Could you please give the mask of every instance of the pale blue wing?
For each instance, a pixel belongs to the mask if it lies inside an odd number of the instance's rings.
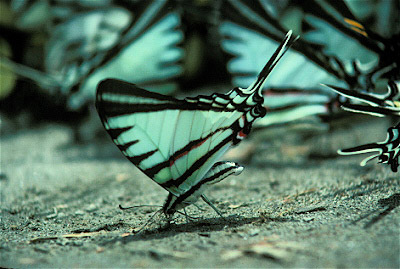
[[[313,28],[312,30],[304,34],[303,38],[313,43],[319,44],[323,46],[323,51],[326,55],[338,57],[344,64],[349,73],[353,72],[352,62],[357,60],[360,64],[360,67],[364,69],[365,72],[372,70],[378,62],[380,56],[375,52],[370,50],[360,44],[357,40],[353,39],[325,21],[312,15],[306,15],[305,19]]]
[[[264,96],[264,105],[267,109],[269,115],[255,123],[259,127],[265,127],[277,124],[283,124],[306,117],[329,113],[328,103],[333,99],[334,95],[321,86],[321,82],[330,81],[343,85],[344,83],[297,51],[291,49],[286,53],[285,58],[281,60],[280,67],[280,73],[276,72],[271,74],[268,81],[268,88],[281,89],[280,94],[269,94],[269,89],[266,89]],[[235,56],[228,62],[228,70],[233,76],[232,82],[236,86],[242,86],[247,85],[254,80],[258,70],[262,67],[262,63],[271,53],[277,42],[270,38],[261,34],[231,22],[224,22],[221,26],[220,30],[221,34],[225,37],[222,42],[223,50]],[[290,93],[291,89],[298,89],[297,94]],[[319,89],[319,93],[315,93],[315,89]]]
[[[163,18],[156,24],[141,36],[130,43],[117,55],[106,64],[98,69],[84,81],[79,92],[71,97],[70,101],[72,106],[79,106],[79,102],[94,98],[94,90],[97,84],[106,77],[110,77],[125,80],[143,86],[152,91],[167,93],[171,93],[176,90],[178,86],[176,82],[170,80],[182,74],[182,69],[180,62],[183,58],[183,50],[176,46],[183,40],[183,35],[181,31],[177,29],[180,24],[180,20],[177,13],[170,13]]]
[[[109,49],[111,49],[119,40],[123,31],[127,28],[131,20],[131,15],[127,10],[113,7],[109,9],[92,11],[76,15],[65,22],[55,27],[46,46],[45,69],[51,75],[58,78],[63,85],[65,95],[69,92],[69,87],[75,83],[98,62],[102,59]]]
[[[178,179],[185,177],[185,181],[178,188],[184,192],[188,190],[194,185],[200,181],[214,164],[232,144],[231,142],[234,131],[229,127],[243,115],[243,113],[236,111],[182,111],[179,114],[179,119],[175,126],[176,133],[171,146],[171,154],[183,148],[192,141],[197,141],[186,152],[182,152],[178,159],[176,159],[171,167],[173,178]],[[198,123],[203,128],[197,128]],[[202,159],[205,155],[207,158]],[[186,172],[191,170],[191,173]]]
[[[272,39],[261,34],[231,22],[224,22],[220,28],[221,34],[225,37],[222,42],[223,49],[234,56],[232,60],[228,62],[228,70],[233,76],[233,84],[244,87],[253,81],[266,59],[271,55],[278,43]],[[292,88],[311,89],[320,88],[324,90],[320,83],[326,81],[340,83],[339,80],[298,52],[291,49],[286,53],[285,57],[280,64],[280,72],[272,73],[268,82],[268,87],[273,88]]]
[[[147,175],[156,182],[176,196],[180,196],[201,180],[219,158],[228,148],[232,143],[232,136],[234,132],[231,128],[232,123],[242,116],[243,112],[235,111],[223,111],[213,108],[211,104],[207,105],[191,102],[149,92],[127,83],[117,80],[107,80],[99,84],[96,105],[104,126],[114,141],[126,157]]]
[[[74,110],[89,102],[94,100],[96,86],[102,80],[108,77],[121,79],[144,86],[150,90],[168,93],[175,91],[178,86],[175,79],[182,74],[181,64],[183,57],[183,51],[179,46],[183,38],[180,16],[174,7],[170,9],[170,2],[166,0],[137,2],[138,9],[131,11],[124,8],[112,6],[106,9],[98,9],[88,12],[81,12],[58,25],[53,32],[47,47],[46,68],[49,74],[57,79],[62,93],[68,96],[68,107]]]

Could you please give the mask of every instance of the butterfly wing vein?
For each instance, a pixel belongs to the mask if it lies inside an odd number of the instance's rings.
[[[231,144],[234,134],[232,126],[244,113],[233,110],[216,111],[212,110],[212,104],[207,105],[211,108],[207,110],[204,103],[187,101],[148,92],[133,85],[116,80],[107,80],[99,84],[96,104],[104,126],[114,141],[126,157],[147,175],[174,195],[179,196],[186,192],[200,181]]]

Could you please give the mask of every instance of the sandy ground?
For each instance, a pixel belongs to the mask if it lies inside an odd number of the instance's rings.
[[[189,222],[178,213],[171,224],[167,225],[164,216],[158,216],[139,234],[132,233],[146,222],[157,208],[139,208],[122,211],[117,205],[127,206],[148,204],[162,205],[167,192],[149,179],[125,159],[108,139],[99,139],[83,145],[72,145],[70,127],[54,124],[43,125],[32,129],[1,135],[1,203],[0,266],[5,267],[271,267],[382,267],[399,268],[400,238],[399,225],[400,175],[391,172],[389,167],[373,163],[364,168],[359,166],[360,157],[323,158],[333,155],[337,148],[385,139],[386,126],[375,120],[346,131],[342,129],[301,142],[292,138],[271,142],[258,134],[255,154],[241,175],[228,178],[206,191],[207,195],[224,215],[224,220],[200,200],[198,207],[188,206],[188,214],[198,218]],[[239,152],[245,151],[248,144],[241,145]],[[311,151],[313,158],[305,158]]]

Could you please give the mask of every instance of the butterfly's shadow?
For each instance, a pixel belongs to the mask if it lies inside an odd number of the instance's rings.
[[[237,215],[232,215],[224,218],[218,217],[201,219],[184,223],[169,223],[157,228],[150,229],[144,230],[139,233],[130,235],[123,237],[119,237],[104,243],[105,244],[113,244],[119,242],[124,244],[135,241],[144,241],[156,239],[161,239],[169,237],[174,236],[180,233],[198,233],[205,236],[209,236],[208,233],[212,232],[221,231],[227,228],[227,227],[232,228],[238,227],[256,222],[262,222],[264,218],[260,217],[244,217]],[[280,218],[275,221],[287,221],[290,219],[282,219]]]

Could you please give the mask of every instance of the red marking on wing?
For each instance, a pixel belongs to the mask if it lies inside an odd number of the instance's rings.
[[[201,146],[202,144],[206,142],[208,138],[211,138],[209,137],[206,138],[200,141],[196,144],[194,145],[188,150],[171,159],[169,165],[171,166],[180,158],[186,155],[192,150],[196,148]]]
[[[238,137],[241,138],[245,138],[247,136],[243,131],[242,129],[238,134]]]

